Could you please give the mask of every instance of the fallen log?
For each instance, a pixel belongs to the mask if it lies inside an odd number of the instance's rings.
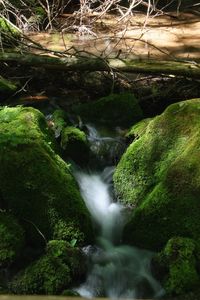
[[[148,60],[138,60],[124,59],[116,58],[104,59],[100,57],[72,56],[68,56],[56,57],[32,54],[8,53],[0,53],[0,62],[14,62],[19,65],[23,65],[37,67],[41,67],[47,69],[51,69],[65,71],[109,71],[114,71],[132,73],[150,74],[157,75],[171,75],[188,77],[193,78],[200,78],[200,64],[192,61],[170,61]]]

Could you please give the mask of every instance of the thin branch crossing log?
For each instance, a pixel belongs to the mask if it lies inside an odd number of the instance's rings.
[[[0,53],[0,62],[14,62],[19,65],[23,65],[37,67],[41,67],[47,69],[66,71],[90,71],[111,71],[109,70],[120,72],[135,73],[159,75],[169,75],[182,76],[192,78],[200,78],[200,64],[195,62],[185,61],[177,61],[141,60],[134,60],[114,58],[108,59],[106,60],[100,57],[67,56],[59,57],[55,57],[40,55],[29,54],[9,53]]]

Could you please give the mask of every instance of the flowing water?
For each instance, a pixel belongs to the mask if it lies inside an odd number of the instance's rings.
[[[154,279],[151,273],[150,266],[151,259],[153,254],[151,252],[126,245],[121,245],[120,241],[122,232],[126,217],[126,208],[115,201],[112,186],[112,177],[114,170],[114,166],[108,166],[99,171],[88,172],[81,170],[75,170],[75,176],[79,184],[81,192],[87,207],[90,212],[97,230],[97,238],[95,246],[88,245],[83,250],[88,258],[89,264],[89,271],[86,281],[80,286],[76,290],[81,296],[91,298],[99,296],[113,298],[131,298],[158,297],[163,295],[163,290],[159,283]],[[116,144],[119,142],[118,138],[101,138],[97,131],[93,127],[89,126],[89,139],[92,151],[96,151],[98,153],[103,144],[107,141],[107,147],[113,147],[114,139]]]

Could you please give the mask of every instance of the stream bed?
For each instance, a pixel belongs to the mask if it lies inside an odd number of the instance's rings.
[[[88,137],[91,147],[91,151],[96,152],[97,156],[101,160],[101,164],[96,163],[102,167],[95,170],[95,164],[91,169],[83,170],[74,166],[74,174],[79,185],[82,196],[89,211],[92,217],[96,231],[96,244],[87,246],[82,249],[88,259],[89,268],[87,277],[85,282],[74,289],[83,297],[89,298],[100,297],[107,297],[113,299],[125,298],[136,299],[149,297],[158,298],[164,294],[162,287],[152,275],[150,265],[153,254],[152,252],[121,244],[121,239],[122,233],[127,217],[127,209],[121,204],[116,201],[112,184],[112,177],[115,167],[111,164],[113,155],[115,155],[113,148],[116,150],[119,143],[119,137],[101,137],[95,128],[91,126],[87,126],[88,130]],[[111,153],[110,160],[106,159],[99,154],[105,152],[99,150],[103,147]]]

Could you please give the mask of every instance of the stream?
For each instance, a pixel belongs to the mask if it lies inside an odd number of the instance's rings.
[[[77,167],[74,168],[74,174],[79,185],[82,196],[89,211],[93,219],[97,237],[95,245],[89,245],[83,248],[83,250],[88,259],[88,274],[85,282],[74,289],[83,297],[89,298],[98,297],[106,297],[114,299],[123,298],[127,298],[132,299],[149,297],[156,298],[163,296],[164,292],[160,284],[153,278],[150,265],[153,254],[152,252],[121,244],[121,239],[122,233],[127,217],[127,209],[121,204],[116,201],[113,191],[112,181],[112,177],[115,168],[111,164],[113,160],[112,157],[115,153],[114,148],[116,152],[120,145],[119,137],[102,137],[93,126],[87,124],[88,134],[88,139],[90,143],[92,152],[96,153],[101,161],[101,169],[83,170]],[[103,148],[111,154],[110,160],[105,156],[99,155],[106,152],[101,149]]]

